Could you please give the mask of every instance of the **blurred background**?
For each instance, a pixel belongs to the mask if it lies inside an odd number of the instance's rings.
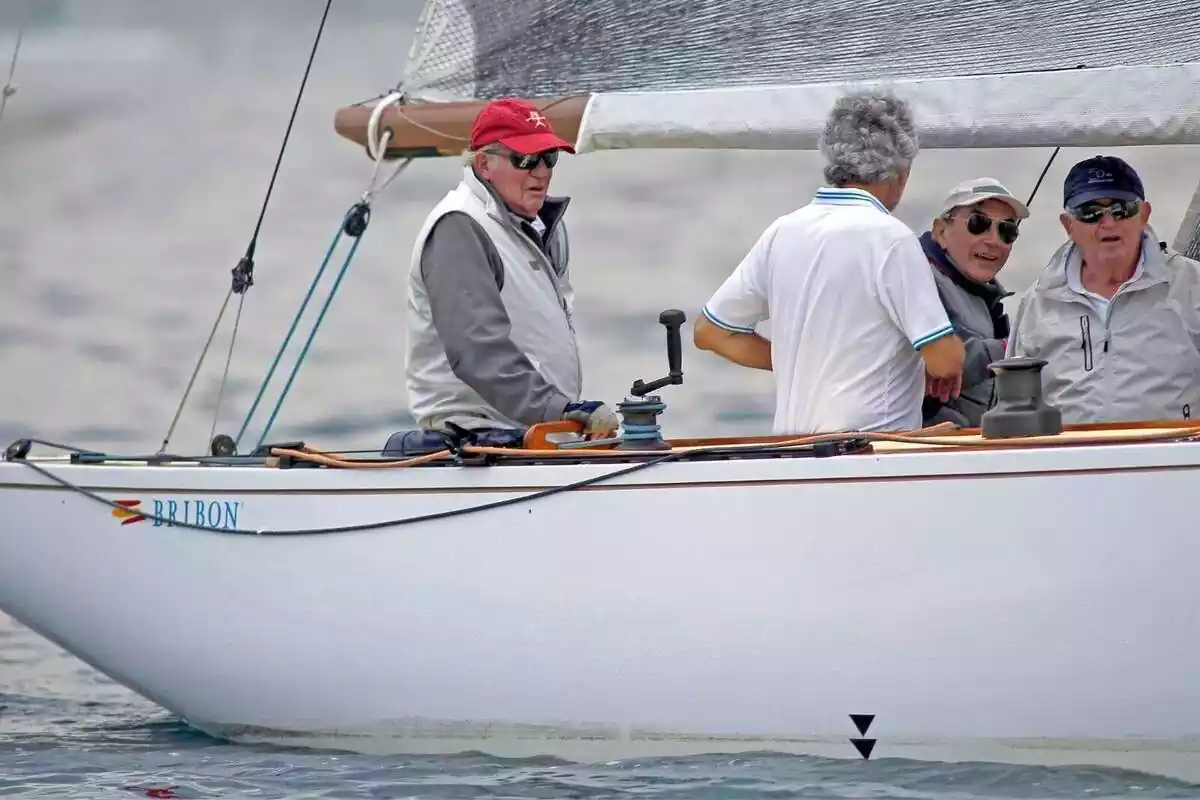
[[[0,124],[0,441],[32,435],[99,449],[146,452],[161,442],[254,226],[324,4],[322,0],[175,2],[156,0],[1,0],[0,79],[5,78],[19,23],[29,18],[14,81],[18,85]],[[658,378],[667,367],[659,310],[678,306],[692,318],[769,222],[807,201],[821,180],[818,154],[773,152],[627,151],[586,154],[561,162],[551,191],[574,197],[569,217],[580,342],[585,357],[586,396],[617,402],[635,378]],[[248,293],[218,430],[235,434],[345,211],[365,189],[373,166],[361,149],[334,134],[336,107],[386,92],[400,77],[420,0],[338,0],[330,14],[259,240],[255,286]],[[418,162],[376,198],[370,227],[270,436],[301,439],[321,448],[380,447],[391,431],[409,424],[403,381],[405,276],[413,238],[427,211],[458,179],[456,159]],[[769,430],[773,409],[772,376],[732,366],[690,347],[690,325],[685,329],[684,386],[666,388],[663,424],[670,435],[753,433]],[[920,156],[898,215],[920,232],[950,185],[973,176],[992,175],[1026,198],[1052,151],[926,151]],[[1144,175],[1159,237],[1172,242],[1200,175],[1199,147],[1115,149]],[[1064,239],[1057,217],[1065,171],[1092,151],[1066,149],[1055,159],[1001,281],[1019,294]],[[194,454],[206,448],[235,307],[231,305],[170,448]],[[257,438],[348,245],[342,245],[247,434]]]

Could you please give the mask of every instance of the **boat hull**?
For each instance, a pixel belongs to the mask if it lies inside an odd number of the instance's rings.
[[[1170,444],[662,464],[614,481],[487,511],[371,531],[260,536],[199,531],[134,516],[140,512],[227,528],[271,530],[357,524],[476,505],[611,471],[611,464],[431,468],[373,471],[212,467],[48,466],[55,474],[112,501],[140,501],[124,515],[12,463],[0,464],[0,608],[108,675],[216,736],[377,752],[485,752],[585,759],[763,750],[858,758],[850,714],[872,714],[873,756],[1113,765],[1200,780],[1199,587],[1193,576],[1200,548],[1191,506],[1200,478],[1200,444]]]

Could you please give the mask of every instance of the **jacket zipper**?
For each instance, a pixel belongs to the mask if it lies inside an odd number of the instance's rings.
[[[1090,316],[1086,314],[1080,316],[1081,340],[1081,348],[1083,352],[1084,371],[1090,371],[1093,369],[1093,354],[1090,327]],[[1104,345],[1105,352],[1107,352],[1107,340]]]

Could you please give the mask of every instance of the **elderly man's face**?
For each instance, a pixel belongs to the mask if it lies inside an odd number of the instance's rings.
[[[997,199],[989,199],[974,205],[953,209],[951,220],[938,218],[933,225],[933,237],[945,250],[954,263],[965,276],[979,283],[985,283],[993,279],[1003,267],[1008,259],[1017,234],[1017,215],[1012,207]]]
[[[1062,214],[1060,218],[1069,237],[1079,249],[1085,263],[1104,268],[1124,269],[1133,265],[1138,258],[1142,236],[1147,227],[1151,209],[1149,202],[1099,199]]]
[[[531,156],[522,156],[498,145],[486,149],[476,156],[476,169],[480,176],[491,184],[504,202],[515,212],[528,218],[535,217],[545,201],[559,152],[555,149]]]

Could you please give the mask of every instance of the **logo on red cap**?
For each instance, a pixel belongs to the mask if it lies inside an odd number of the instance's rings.
[[[505,98],[488,103],[476,117],[471,131],[470,146],[473,151],[490,144],[498,143],[518,153],[529,154],[558,149],[574,154],[575,150],[572,145],[555,134],[548,118],[534,104],[515,98]]]

